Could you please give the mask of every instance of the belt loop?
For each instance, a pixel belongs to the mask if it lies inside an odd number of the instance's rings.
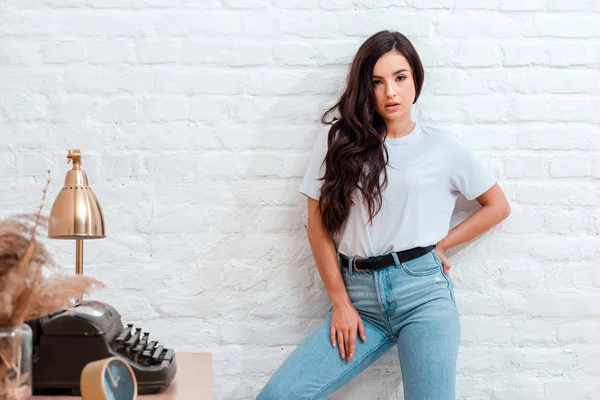
[[[399,260],[396,252],[392,252],[391,254],[394,260],[396,268],[397,268],[401,267],[401,264]]]
[[[348,270],[350,275],[353,275],[354,273],[353,266],[353,262],[355,258],[353,257],[349,257],[348,262]]]

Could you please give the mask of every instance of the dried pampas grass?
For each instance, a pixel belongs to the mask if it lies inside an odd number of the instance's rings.
[[[71,306],[79,296],[88,293],[95,287],[104,287],[103,283],[94,278],[80,275],[68,275],[61,273],[50,253],[44,244],[36,239],[36,232],[39,227],[47,228],[48,218],[41,215],[45,200],[46,191],[51,179],[49,170],[49,174],[38,212],[14,216],[10,218],[0,220],[0,328],[8,329],[18,327],[28,320],[35,319]],[[8,355],[13,352],[8,350],[15,344],[0,340],[0,399],[19,399],[18,394],[23,391],[22,387],[23,377],[19,374],[20,366],[15,364],[14,358]],[[6,390],[12,386],[15,390],[11,393],[2,393],[3,385]]]

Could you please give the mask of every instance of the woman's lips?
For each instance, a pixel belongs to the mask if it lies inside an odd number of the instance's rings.
[[[395,111],[399,109],[400,108],[400,104],[395,104],[397,105],[387,106],[386,104],[385,109],[388,111]]]

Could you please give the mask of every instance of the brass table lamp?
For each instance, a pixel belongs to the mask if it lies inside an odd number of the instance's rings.
[[[65,180],[64,186],[58,195],[51,209],[48,227],[48,237],[56,239],[76,239],[76,274],[83,274],[83,239],[105,238],[104,220],[102,211],[95,195],[89,186],[86,174],[81,168],[81,150],[69,150],[67,155],[68,163],[73,162],[73,169],[68,171]],[[82,298],[77,299],[80,303]]]

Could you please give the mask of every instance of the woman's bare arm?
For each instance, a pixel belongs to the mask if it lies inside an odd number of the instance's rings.
[[[311,246],[316,265],[327,292],[331,300],[333,307],[330,329],[330,339],[333,347],[339,346],[340,356],[348,362],[353,358],[355,348],[357,332],[364,343],[366,336],[363,322],[358,312],[353,305],[349,296],[338,264],[337,253],[334,242],[330,234],[323,225],[321,215],[318,209],[318,201],[308,197],[308,220],[307,229],[309,242]]]
[[[340,270],[337,257],[337,252],[332,237],[323,225],[321,215],[318,209],[318,201],[309,197],[308,200],[308,215],[307,232],[309,241],[315,261],[318,270],[327,292],[334,307],[338,306],[351,304]]]

